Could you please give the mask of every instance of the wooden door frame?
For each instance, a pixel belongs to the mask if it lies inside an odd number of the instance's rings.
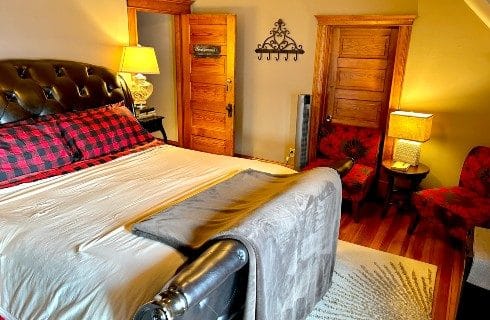
[[[316,15],[317,23],[317,36],[314,67],[314,74],[312,88],[312,95],[310,124],[308,157],[309,161],[315,160],[317,156],[318,130],[321,119],[325,114],[326,105],[324,104],[326,91],[328,84],[328,71],[330,66],[331,46],[334,28],[341,26],[349,26],[372,27],[376,26],[393,27],[397,27],[398,31],[397,44],[394,63],[390,96],[388,108],[388,113],[399,108],[401,92],[412,27],[416,15],[341,15],[337,16],[323,15]],[[391,156],[393,143],[392,139],[386,138],[383,148],[383,159]]]
[[[192,0],[127,0],[128,31],[129,33],[129,45],[133,46],[138,44],[137,22],[137,11],[149,12],[173,15],[174,25],[174,45],[175,55],[174,59],[175,63],[175,75],[177,112],[178,132],[178,141],[175,143],[169,142],[172,144],[182,146],[183,140],[183,124],[182,101],[182,72],[183,74],[182,65],[181,22],[181,15],[191,13],[191,6],[194,1]]]

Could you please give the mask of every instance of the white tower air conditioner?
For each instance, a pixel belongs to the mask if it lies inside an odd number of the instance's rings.
[[[298,96],[297,113],[296,130],[295,153],[296,153],[295,160],[295,169],[300,170],[307,165],[308,161],[308,153],[309,133],[310,121],[311,95],[307,94],[301,94]]]

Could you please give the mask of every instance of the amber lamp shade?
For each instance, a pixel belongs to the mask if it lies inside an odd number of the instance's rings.
[[[408,163],[413,166],[418,165],[420,156],[421,143],[430,140],[433,115],[429,114],[403,111],[395,111],[390,114],[388,136],[397,138],[394,149],[393,160]]]

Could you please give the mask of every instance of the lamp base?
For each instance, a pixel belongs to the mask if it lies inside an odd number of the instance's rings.
[[[153,85],[147,81],[145,76],[139,73],[132,76],[132,83],[130,91],[131,91],[135,104],[144,107],[146,104],[146,100],[150,97],[153,92]]]
[[[393,160],[408,163],[413,166],[417,166],[419,163],[421,144],[420,142],[401,139],[397,139],[395,143],[393,156]]]

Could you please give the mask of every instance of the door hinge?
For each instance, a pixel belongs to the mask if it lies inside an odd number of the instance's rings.
[[[228,117],[232,117],[233,111],[233,106],[232,104],[228,104],[226,107],[226,109],[228,113]]]
[[[232,82],[232,81],[229,77],[226,81],[226,90],[227,92],[230,91],[231,86]]]

